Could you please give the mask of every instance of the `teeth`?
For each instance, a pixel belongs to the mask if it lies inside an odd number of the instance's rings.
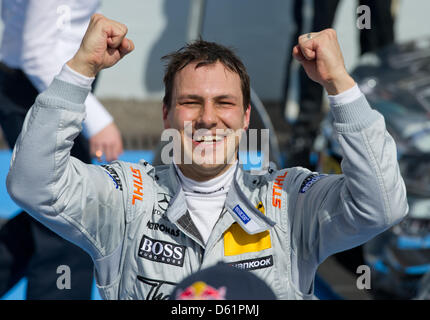
[[[223,138],[220,136],[203,136],[195,138],[195,141],[200,142],[206,142],[221,141]]]

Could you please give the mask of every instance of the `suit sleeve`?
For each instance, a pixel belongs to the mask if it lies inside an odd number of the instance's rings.
[[[90,90],[56,79],[45,92],[39,95],[26,117],[23,128],[13,152],[10,169],[7,179],[7,190],[16,203],[38,220],[63,237],[81,247],[90,254],[94,261],[102,259],[118,251],[120,246],[125,224],[124,220],[125,204],[121,182],[124,176],[119,163],[114,163],[108,167],[85,164],[70,155],[74,138],[79,134],[85,114],[84,102]]]
[[[293,225],[292,232],[293,247],[308,264],[317,265],[330,255],[360,245],[398,222],[405,217],[408,211],[405,186],[399,170],[396,146],[393,139],[386,130],[384,119],[377,111],[371,109],[364,96],[346,105],[332,105],[332,112],[335,120],[334,126],[338,134],[338,140],[341,147],[343,159],[341,164],[343,175],[321,175],[302,169],[294,177],[294,187],[292,191],[295,195],[294,208],[290,212]]]

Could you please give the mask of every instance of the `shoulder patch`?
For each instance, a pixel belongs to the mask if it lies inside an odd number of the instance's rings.
[[[115,185],[116,189],[118,189],[122,191],[123,189],[121,181],[117,173],[114,168],[108,165],[101,165],[106,171],[106,172],[110,177],[113,181]]]
[[[300,193],[305,193],[311,188],[313,184],[322,178],[326,177],[328,175],[322,174],[311,174],[311,175],[304,179],[302,184],[299,190]]]

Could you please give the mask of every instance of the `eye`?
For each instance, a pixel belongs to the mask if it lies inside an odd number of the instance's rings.
[[[189,106],[198,105],[198,102],[194,101],[186,101],[182,102],[179,104],[184,105]]]
[[[232,106],[235,104],[229,101],[220,101],[219,104],[223,106]]]

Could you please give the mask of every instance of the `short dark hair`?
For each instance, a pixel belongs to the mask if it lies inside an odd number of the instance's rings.
[[[245,110],[250,102],[250,81],[249,76],[244,65],[231,48],[229,48],[214,42],[208,42],[200,39],[188,44],[175,52],[166,55],[161,58],[163,60],[167,60],[164,77],[165,93],[163,100],[164,105],[169,109],[172,102],[172,95],[174,79],[176,73],[185,67],[190,63],[197,62],[196,68],[207,65],[213,64],[219,61],[229,70],[238,74],[240,78],[244,107]]]

